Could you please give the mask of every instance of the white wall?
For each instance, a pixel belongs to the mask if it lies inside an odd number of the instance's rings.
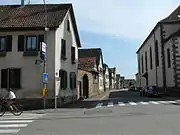
[[[173,52],[172,47],[173,43],[172,40],[170,40],[167,42],[166,43],[164,47],[165,59],[166,73],[166,83],[167,87],[174,87],[175,86],[174,79],[174,71],[173,66],[174,68],[173,61]],[[168,47],[170,50],[170,55],[171,63],[171,67],[168,68],[167,52]]]
[[[109,72],[107,67],[106,66],[105,75],[105,85],[106,89],[109,89]],[[107,76],[108,76],[108,77],[107,78]]]
[[[155,32],[155,35],[152,34],[149,38],[148,40],[141,49],[138,54],[140,57],[140,74],[139,72],[140,76],[141,86],[142,87],[146,86],[146,81],[144,77],[142,77],[142,71],[141,56],[143,55],[144,68],[144,72],[146,71],[145,68],[146,68],[145,63],[145,53],[147,50],[147,59],[148,75],[149,85],[156,85],[157,82],[157,86],[161,87],[163,86],[162,67],[161,50],[161,45],[160,32],[160,28],[159,26]],[[158,42],[159,61],[159,65],[160,66],[156,67],[155,61],[156,60],[155,55],[155,41],[153,40],[157,40]],[[150,69],[150,47],[151,45],[152,53],[152,69]],[[159,77],[156,77],[156,69],[157,67],[157,76]]]
[[[21,68],[21,84],[22,88],[18,90],[16,90],[16,94],[18,98],[37,98],[42,97],[42,89],[43,87],[41,81],[42,83],[42,71],[43,73],[42,65],[35,65],[35,61],[36,59],[40,59],[39,56],[23,56],[23,52],[19,52],[17,51],[18,45],[18,35],[35,35],[44,34],[44,32],[42,31],[17,31],[15,32],[0,32],[1,37],[2,36],[7,35],[12,35],[12,50],[11,52],[7,52],[7,56],[3,57],[0,57],[0,70],[6,68]],[[52,97],[53,96],[54,88],[54,53],[53,53],[55,41],[55,33],[54,31],[50,31],[48,32],[47,41],[48,48],[47,53],[48,57],[47,62],[47,71],[49,75],[48,88],[48,97]],[[1,77],[0,78],[0,84],[1,82]],[[0,76],[1,76],[1,72],[0,71]]]
[[[72,20],[70,14],[70,12],[68,12],[65,18],[62,23],[59,27],[56,32],[56,39],[55,60],[56,61],[55,70],[57,72],[59,72],[60,69],[66,70],[68,74],[67,77],[67,89],[63,90],[61,90],[60,96],[66,96],[64,97],[75,95],[77,94],[77,90],[72,91],[70,88],[70,72],[75,72],[76,74],[76,79],[77,77],[78,58],[78,47],[75,37],[75,33],[73,29]],[[67,59],[66,60],[62,60],[61,57],[61,40],[62,38],[66,40],[66,55]],[[71,46],[74,46],[76,50],[75,59],[76,64],[72,64],[71,61]],[[70,22],[70,31],[71,32],[67,31],[67,20],[71,21]],[[77,78],[76,80],[76,85],[77,83]],[[60,88],[55,88],[58,89]]]
[[[103,80],[103,71],[102,74],[99,74],[99,89],[101,93],[104,89]],[[104,70],[103,69],[102,59],[100,55],[100,59],[98,69],[102,68],[100,69]]]

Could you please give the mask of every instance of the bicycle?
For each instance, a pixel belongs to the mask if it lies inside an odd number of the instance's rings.
[[[6,111],[10,111],[14,116],[20,116],[23,112],[23,106],[20,104],[16,102],[12,103],[14,104],[8,105],[6,100],[3,98],[1,99],[0,100],[0,117],[4,115]]]

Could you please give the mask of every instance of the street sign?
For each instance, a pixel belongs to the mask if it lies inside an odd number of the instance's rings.
[[[48,73],[43,73],[43,83],[48,83]]]
[[[42,42],[42,46],[41,49],[42,47],[41,51],[45,54],[46,54],[46,43]]]

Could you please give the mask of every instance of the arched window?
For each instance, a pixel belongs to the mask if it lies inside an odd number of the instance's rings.
[[[64,70],[60,70],[59,72],[59,76],[61,79],[61,89],[66,89],[67,87],[67,72]]]

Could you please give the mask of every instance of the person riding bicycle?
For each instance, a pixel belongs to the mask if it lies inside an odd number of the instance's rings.
[[[6,96],[5,97],[6,100],[8,105],[11,106],[14,102],[15,104],[16,99],[16,95],[15,94],[12,90],[11,88],[6,89],[8,90],[8,92]]]

